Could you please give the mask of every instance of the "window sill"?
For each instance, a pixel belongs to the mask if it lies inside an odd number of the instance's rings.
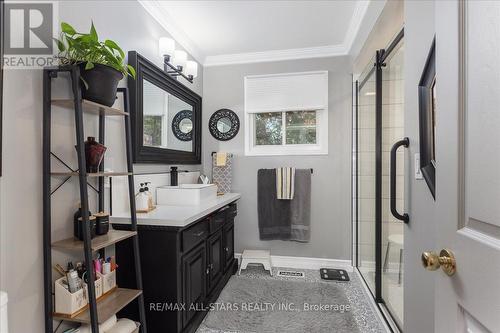
[[[245,151],[245,156],[298,156],[321,155],[328,155],[328,147],[312,146],[303,147],[289,146],[261,146],[259,147],[247,147]]]

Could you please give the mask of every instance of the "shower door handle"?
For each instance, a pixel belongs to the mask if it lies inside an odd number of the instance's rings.
[[[408,149],[409,145],[409,140],[407,136],[405,138],[395,143],[391,150],[390,159],[390,207],[392,215],[397,219],[402,221],[405,223],[409,223],[409,216],[406,212],[401,215],[397,210],[396,205],[396,154],[399,147],[403,146]]]

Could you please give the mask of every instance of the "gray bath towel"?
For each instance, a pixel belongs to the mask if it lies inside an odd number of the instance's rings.
[[[290,208],[291,210],[291,231],[290,240],[302,242],[308,242],[310,238],[311,192],[311,169],[297,169],[295,172],[295,189],[294,198],[291,202]]]
[[[303,242],[308,242],[310,238],[310,232],[311,176],[310,169],[296,170],[295,181],[295,194],[293,200],[278,200],[276,192],[276,174],[275,169],[260,169],[258,172],[258,210],[259,234],[261,240],[291,240]]]

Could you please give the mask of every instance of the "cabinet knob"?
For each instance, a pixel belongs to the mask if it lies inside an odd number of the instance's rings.
[[[207,276],[209,274],[210,270],[207,266],[206,272]]]
[[[225,251],[228,252],[229,252],[229,248],[227,247],[225,247]]]

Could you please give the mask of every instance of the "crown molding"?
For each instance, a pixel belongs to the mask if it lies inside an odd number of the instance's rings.
[[[189,53],[193,58],[201,64],[203,64],[205,60],[205,55],[197,46],[187,35],[182,29],[180,29],[172,18],[162,5],[160,0],[137,0],[149,14],[168,32],[175,41],[183,47],[185,51]]]
[[[352,35],[353,39],[350,42],[349,53],[354,57],[358,56],[364,44],[368,38],[375,25],[381,14],[388,0],[380,0],[376,1],[367,1],[365,10],[362,3],[357,4],[362,7],[358,9],[359,11],[356,15],[361,16],[361,21],[357,25],[356,33]],[[346,39],[346,44],[350,41]]]
[[[342,44],[337,45],[333,45],[314,47],[278,50],[232,54],[228,54],[213,56],[207,56],[203,65],[204,67],[252,63],[268,62],[303,59],[339,56],[347,55],[347,48]]]
[[[302,48],[264,51],[206,56],[181,28],[178,27],[168,12],[161,4],[161,0],[137,0],[153,18],[196,60],[205,67],[267,62],[304,59],[332,57],[337,56],[354,55],[358,51],[360,40],[366,39],[361,36],[366,34],[367,27],[372,26],[374,22],[380,13],[386,0],[375,2],[380,2],[374,9],[370,7],[372,0],[358,0],[348,27],[344,40],[341,44]]]
[[[359,0],[356,4],[348,29],[345,36],[343,44],[345,45],[348,53],[351,54],[353,44],[355,39],[358,34],[368,9],[371,0]]]

